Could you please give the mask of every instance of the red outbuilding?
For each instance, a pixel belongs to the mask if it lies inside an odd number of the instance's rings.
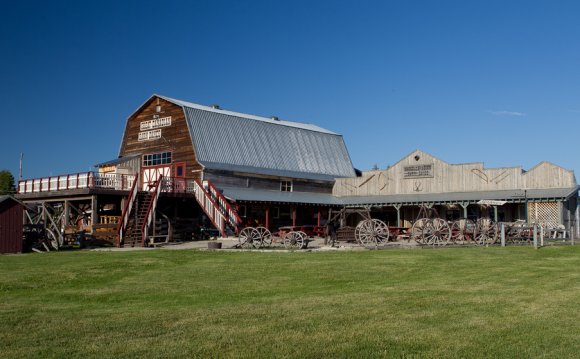
[[[23,249],[23,204],[11,196],[0,196],[0,253],[20,253]]]

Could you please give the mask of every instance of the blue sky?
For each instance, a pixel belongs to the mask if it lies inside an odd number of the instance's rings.
[[[544,159],[579,173],[580,85],[580,1],[128,1],[5,1],[0,16],[0,100],[1,108],[0,169],[9,169],[17,178],[20,152],[24,153],[23,178],[30,178],[89,170],[94,164],[117,157],[126,118],[153,93],[207,105],[215,103],[228,110],[315,124],[343,134],[355,167],[362,169],[390,166],[415,149],[421,149],[451,163],[484,162],[486,167],[521,166],[527,170]]]

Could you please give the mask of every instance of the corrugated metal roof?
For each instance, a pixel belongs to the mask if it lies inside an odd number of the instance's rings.
[[[273,124],[304,129],[324,133],[338,135],[338,134],[313,124],[311,124],[281,120],[275,120],[271,118],[236,112],[193,103],[158,95],[153,95],[183,107],[186,107],[205,111],[242,118],[250,119]]]
[[[464,192],[433,194],[413,194],[382,196],[366,196],[336,197],[331,194],[296,192],[286,192],[267,190],[260,190],[245,188],[223,188],[223,193],[227,198],[243,201],[270,202],[315,204],[334,205],[356,206],[379,205],[394,205],[399,204],[414,205],[426,203],[438,204],[468,202],[474,203],[480,200],[500,200],[512,203],[523,203],[526,199],[526,195],[529,201],[550,200],[564,200],[578,193],[578,188],[543,189],[527,190],[525,197],[523,191],[498,191],[476,192]]]
[[[184,106],[191,136],[198,160],[206,168],[234,170],[252,169],[252,173],[312,179],[332,179],[338,177],[350,177],[355,175],[351,160],[342,136],[314,126],[267,119],[224,111],[171,99],[178,104]]]
[[[141,156],[141,154],[133,154],[127,156],[121,157],[111,160],[94,165],[94,167],[111,166],[126,162],[127,161],[134,159]]]
[[[528,189],[524,194],[524,190],[511,190],[491,191],[469,192],[437,193],[433,194],[410,194],[375,196],[358,196],[340,197],[343,204],[348,206],[363,205],[377,205],[412,204],[431,203],[437,204],[442,203],[475,202],[481,200],[500,200],[513,203],[518,202],[523,202],[527,199],[530,200],[564,200],[578,192],[578,187],[572,188],[538,189]]]
[[[267,190],[262,190],[243,188],[235,188],[223,187],[223,195],[227,198],[239,201],[260,202],[295,203],[298,204],[311,204],[334,205],[341,205],[341,202],[339,198],[335,197],[330,193],[326,194],[322,193],[291,192],[287,192]]]

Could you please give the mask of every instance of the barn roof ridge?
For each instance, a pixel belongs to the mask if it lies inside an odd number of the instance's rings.
[[[272,124],[293,127],[318,132],[334,135],[341,136],[340,134],[334,132],[316,125],[308,123],[275,119],[268,117],[243,113],[199,104],[181,100],[157,94],[152,95],[156,96],[169,102],[171,102],[179,106],[192,108],[205,111],[242,118],[250,119]]]

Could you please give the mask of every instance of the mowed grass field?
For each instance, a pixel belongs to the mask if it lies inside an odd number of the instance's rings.
[[[86,251],[0,256],[0,357],[83,358],[183,358],[206,357],[233,358],[323,358],[420,357],[433,358],[580,358],[580,246],[541,248],[461,248],[336,252],[217,252],[160,250],[127,252],[92,252]]]

